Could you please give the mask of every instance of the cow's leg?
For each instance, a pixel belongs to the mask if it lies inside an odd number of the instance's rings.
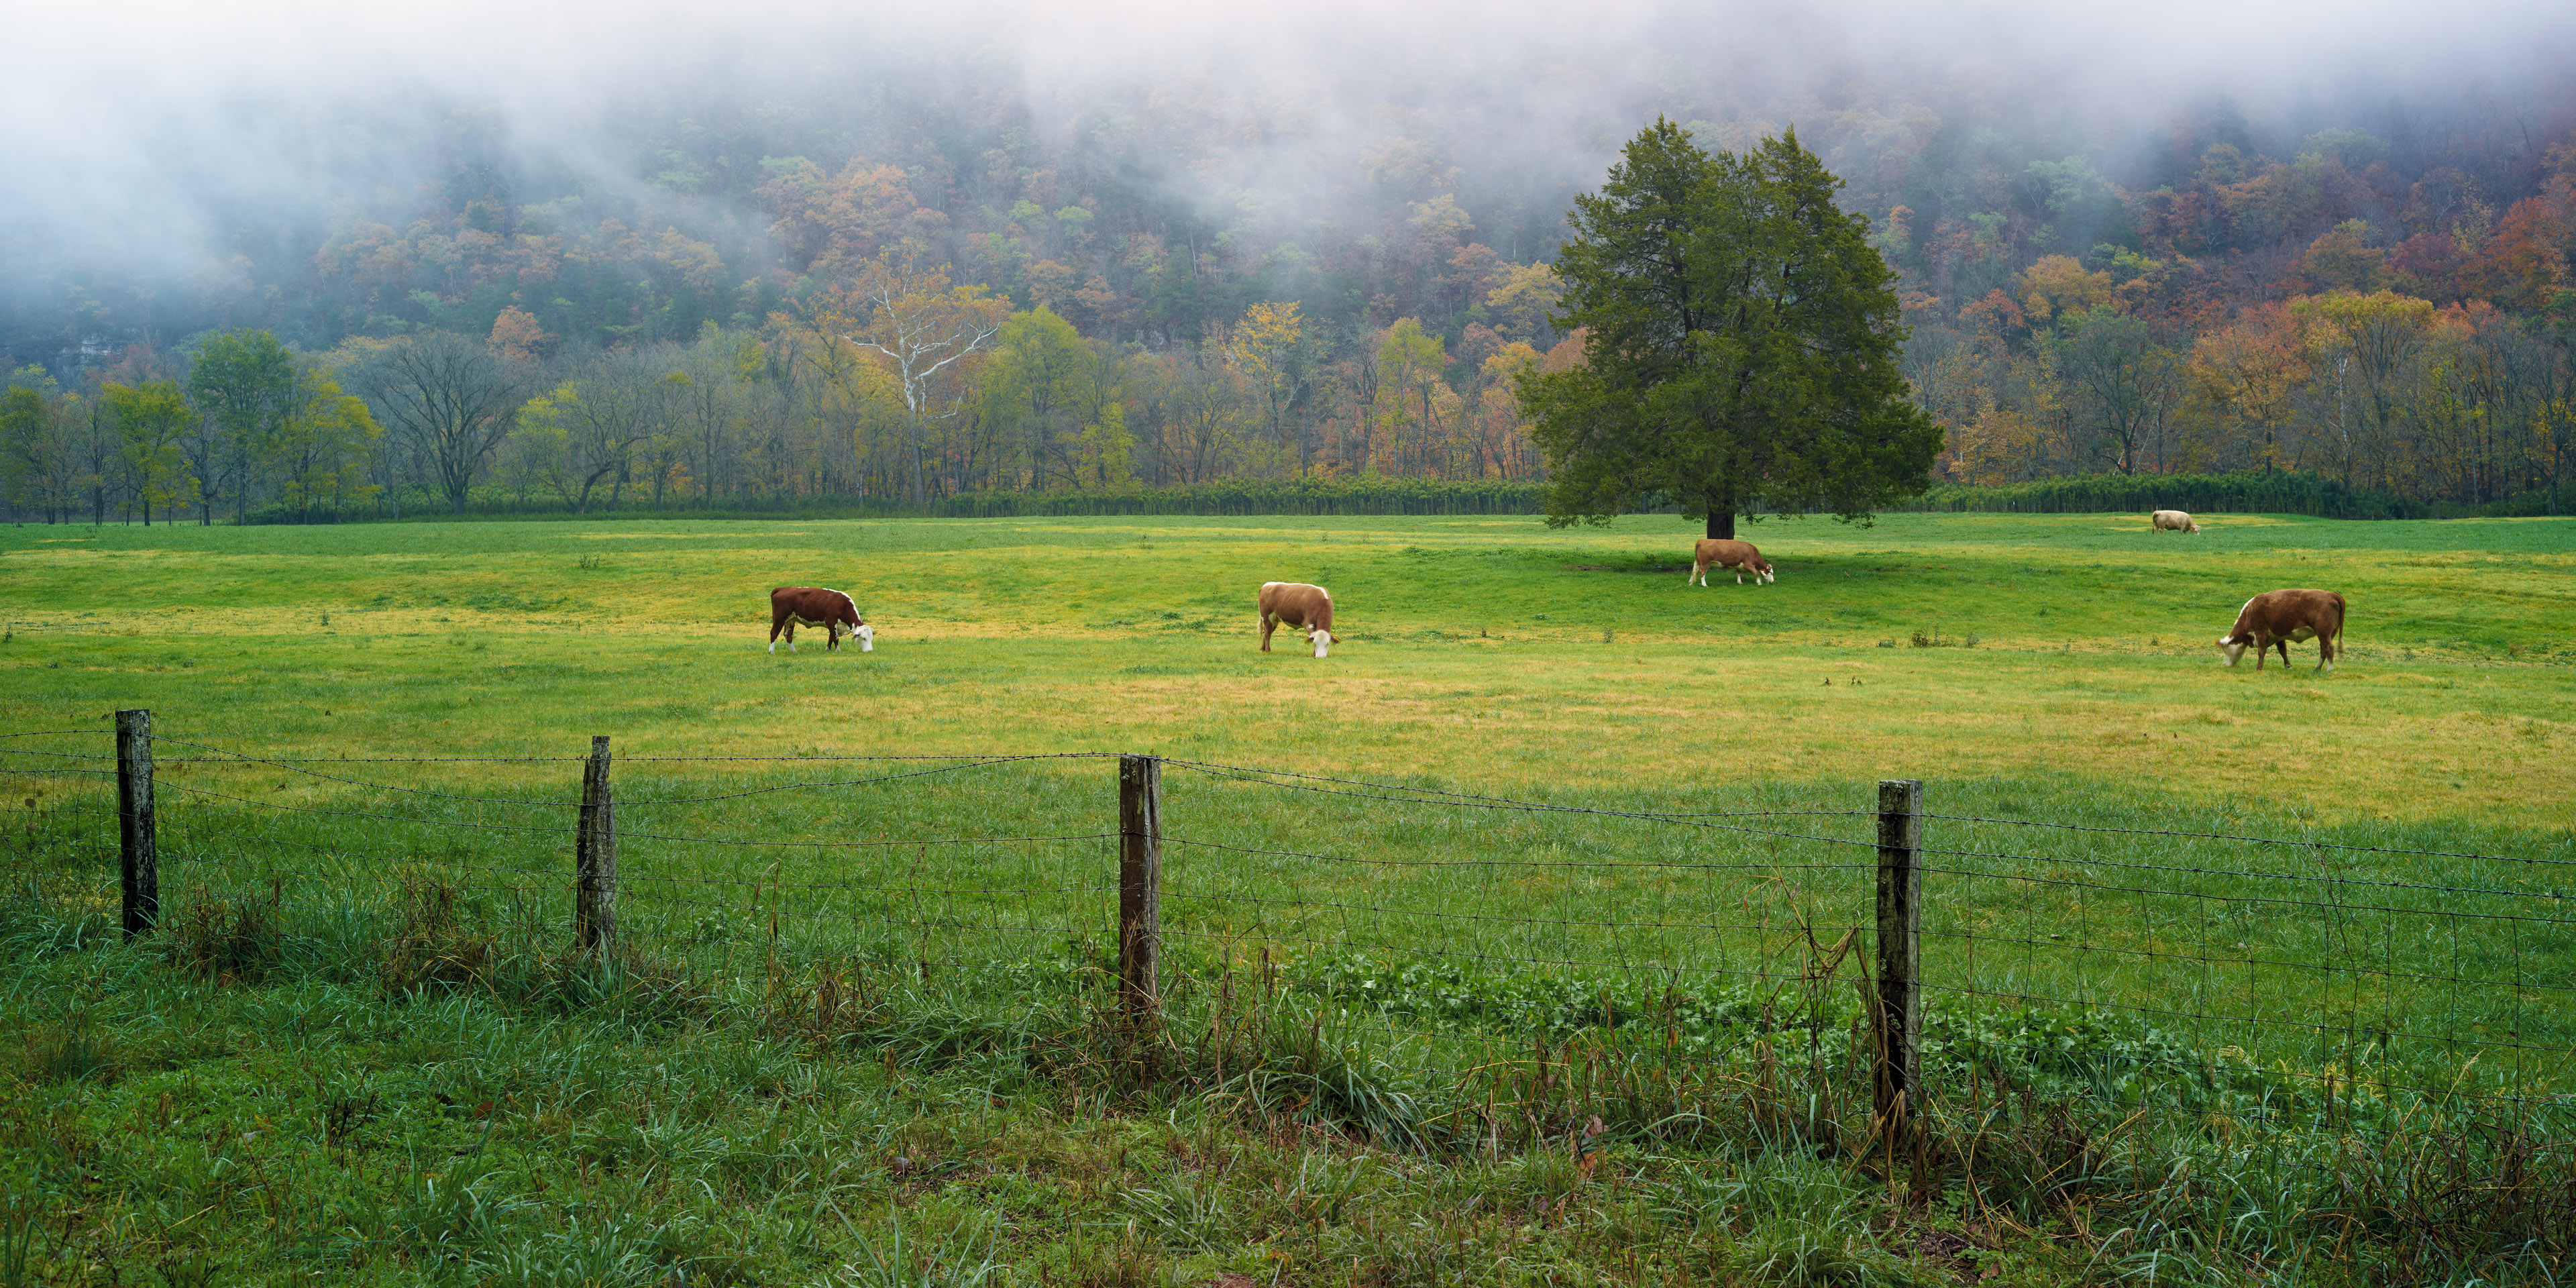
[[[1276,620],[1272,615],[1265,612],[1260,615],[1261,629],[1261,640],[1260,651],[1266,653],[1271,651],[1271,638],[1276,626]]]
[[[786,623],[786,618],[782,615],[774,614],[772,627],[769,633],[769,641],[768,652],[774,655],[781,629]]]
[[[797,651],[795,641],[796,622],[791,619],[787,624],[785,630],[786,641],[791,654]]]
[[[840,635],[837,622],[827,624],[827,652],[837,651]]]

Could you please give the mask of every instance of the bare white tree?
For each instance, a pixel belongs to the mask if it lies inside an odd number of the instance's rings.
[[[870,264],[855,285],[828,298],[816,327],[889,360],[904,402],[911,461],[910,499],[915,505],[927,501],[928,422],[956,416],[973,396],[965,361],[998,336],[1010,304],[979,286],[951,286],[945,270],[920,270],[882,258]]]

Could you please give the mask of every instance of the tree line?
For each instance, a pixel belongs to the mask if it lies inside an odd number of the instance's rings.
[[[140,343],[69,388],[36,366],[12,372],[0,411],[0,500],[22,521],[305,521],[491,506],[572,511],[798,504],[825,498],[924,507],[976,493],[1121,492],[1215,483],[1367,478],[1523,482],[1544,477],[1544,462],[1521,417],[1514,377],[1576,360],[1572,343],[1539,348],[1477,326],[1459,354],[1410,317],[1367,331],[1310,322],[1293,302],[1260,302],[1199,340],[1159,348],[1086,335],[1046,305],[1028,308],[887,252],[748,328],[707,321],[688,342],[637,339],[606,346],[562,341],[524,310],[504,309],[486,335],[430,330],[390,337],[353,337],[324,352],[299,352],[265,329],[218,331],[164,354]]]
[[[407,218],[361,212],[289,250],[253,245],[182,289],[95,275],[11,316],[13,350],[56,355],[9,375],[0,497],[17,515],[302,517],[465,505],[468,495],[569,509],[853,498],[917,505],[955,495],[1324,477],[1535,479],[1549,475],[1516,393],[1519,373],[1591,366],[1565,296],[1569,222],[1538,214],[1457,140],[1392,136],[1366,153],[1365,218],[1349,223],[1210,222],[1134,180],[1141,155],[1104,127],[1062,152],[1007,121],[930,114],[869,120],[856,148],[747,118],[658,137],[649,198],[541,189],[480,115],[458,115],[442,137],[450,173]],[[2500,134],[2493,111],[2396,112],[2377,130],[2251,125],[2222,98],[2176,116],[2147,156],[2114,167],[2104,150],[2040,131],[1980,127],[1892,88],[1876,105],[1804,105],[1836,205],[1891,268],[1906,396],[1941,432],[1930,481],[1984,487],[2091,474],[2288,472],[2421,504],[2562,510],[2576,403],[2576,127],[2560,113]],[[1702,96],[1672,115],[1691,145],[1757,151],[1767,107]],[[448,386],[482,375],[492,405],[422,384],[434,354]],[[1196,155],[1187,110],[1154,123],[1173,155]],[[947,161],[970,141],[985,168],[968,174]],[[254,325],[195,330],[207,318],[246,315]]]
[[[2263,471],[2319,474],[2345,487],[2458,506],[2515,505],[2562,513],[2576,426],[2576,142],[2550,150],[2538,191],[2500,214],[2451,170],[2405,185],[2389,180],[2378,141],[2346,133],[2309,139],[2296,164],[2268,163],[2252,174],[2234,146],[2213,144],[2184,192],[2162,188],[2141,202],[2144,250],[2103,244],[2087,255],[2048,254],[1966,301],[1918,291],[1908,299],[1905,368],[1913,396],[1946,430],[1938,477],[1953,484],[2002,485],[2067,475]],[[2287,216],[2264,213],[2281,205],[2345,216],[2260,270],[2272,279],[2263,297],[2245,298],[2246,257],[2210,254]]]

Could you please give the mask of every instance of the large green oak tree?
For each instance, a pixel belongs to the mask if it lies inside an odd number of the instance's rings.
[[[1597,192],[1578,196],[1570,218],[1575,234],[1556,261],[1567,290],[1554,324],[1584,331],[1584,363],[1568,370],[1525,374],[1517,390],[1551,468],[1550,523],[1561,527],[1661,501],[1707,517],[1710,537],[1733,536],[1737,514],[1828,512],[1852,521],[1925,491],[1943,432],[1912,404],[1897,361],[1904,334],[1892,285],[1898,276],[1866,240],[1866,222],[1834,205],[1840,182],[1788,131],[1738,155],[1699,148],[1684,129],[1660,118],[1629,143]]]

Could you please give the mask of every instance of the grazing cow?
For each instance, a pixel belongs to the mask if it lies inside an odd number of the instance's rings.
[[[863,621],[852,598],[842,591],[813,587],[782,587],[773,590],[769,652],[774,654],[783,628],[791,653],[795,650],[794,631],[797,625],[827,629],[827,651],[836,650],[844,627],[860,644],[862,652],[872,651],[873,629]]]
[[[1694,567],[1685,585],[1696,583],[1705,587],[1708,570],[1713,566],[1734,570],[1739,586],[1746,572],[1754,574],[1756,586],[1775,581],[1774,569],[1751,543],[1733,539],[1703,539],[1696,542]]]
[[[1282,624],[1307,631],[1316,659],[1326,658],[1329,644],[1340,642],[1332,632],[1333,606],[1329,593],[1320,586],[1298,583],[1269,582],[1260,587],[1258,606],[1261,629],[1261,651],[1270,652],[1273,629]]]
[[[2257,654],[2259,672],[2267,650],[2277,646],[2285,666],[2289,666],[2289,642],[2316,639],[2321,649],[2318,669],[2331,674],[2337,645],[2344,629],[2346,602],[2340,593],[2311,589],[2284,589],[2260,593],[2246,602],[2230,632],[2216,641],[2229,667],[2236,665],[2249,643]]]
[[[2176,510],[2158,510],[2151,513],[2151,531],[2171,530],[2197,534],[2203,530],[2188,513]]]

